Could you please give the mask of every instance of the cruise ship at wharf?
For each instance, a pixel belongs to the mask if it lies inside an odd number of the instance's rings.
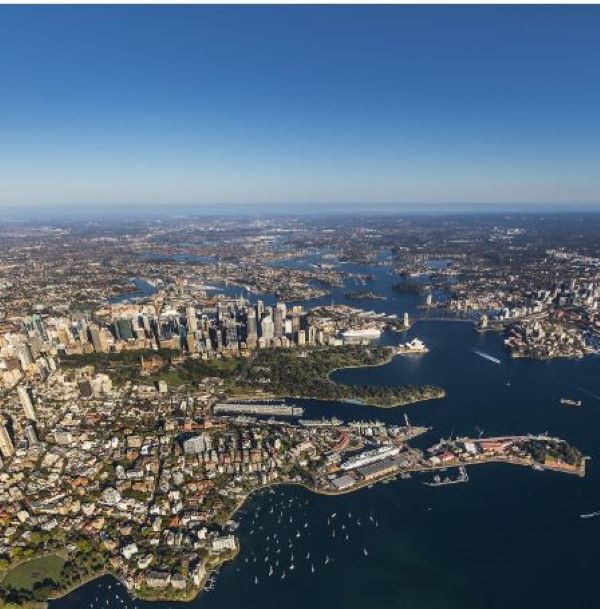
[[[358,488],[391,478],[421,472],[433,472],[457,467],[461,473],[458,481],[468,481],[466,470],[467,466],[491,463],[504,463],[533,468],[535,470],[550,470],[585,477],[585,462],[587,458],[571,447],[563,440],[545,435],[529,435],[524,436],[511,436],[480,438],[463,437],[452,440],[442,440],[428,449],[425,453],[413,448],[408,448],[400,443],[366,450],[349,457],[340,465],[341,475],[330,478],[326,491],[334,494],[348,492]]]

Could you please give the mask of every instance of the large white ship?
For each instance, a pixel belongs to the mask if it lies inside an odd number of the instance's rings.
[[[340,467],[344,470],[352,469],[373,463],[398,454],[401,450],[396,446],[383,446],[372,450],[368,450],[348,458]]]
[[[366,339],[370,339],[379,338],[381,334],[381,330],[377,328],[367,328],[363,329],[352,329],[346,330],[342,332],[342,337],[345,338]]]

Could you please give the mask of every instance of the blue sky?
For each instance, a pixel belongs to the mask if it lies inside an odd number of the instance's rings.
[[[520,6],[248,7],[0,6],[0,203],[1,207],[134,204],[138,205],[287,204],[350,202],[395,205],[427,203],[600,204],[600,7]]]

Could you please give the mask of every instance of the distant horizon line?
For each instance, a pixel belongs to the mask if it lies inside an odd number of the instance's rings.
[[[287,216],[329,216],[333,215],[356,216],[409,216],[446,214],[457,215],[529,214],[552,213],[566,214],[581,213],[600,213],[600,203],[471,203],[335,203],[306,203],[302,204],[276,203],[254,204],[250,203],[180,204],[139,203],[81,204],[39,205],[0,207],[0,222],[29,222],[35,220],[97,220],[113,218],[146,220],[151,219],[157,220],[164,219],[173,220],[198,217],[240,216],[244,217]]]

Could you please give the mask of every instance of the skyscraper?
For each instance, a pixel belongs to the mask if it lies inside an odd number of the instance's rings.
[[[264,311],[264,304],[262,300],[258,300],[256,306],[256,316],[258,320],[262,319]]]
[[[196,311],[193,306],[188,306],[186,310],[187,327],[189,332],[197,332],[197,322]]]
[[[5,457],[10,457],[14,452],[14,446],[7,429],[4,420],[0,424],[0,453]]]
[[[35,412],[29,391],[23,386],[18,386],[17,390],[21,404],[24,410],[25,415],[27,419],[35,421],[36,417]]]
[[[274,332],[274,336],[279,338],[283,336],[284,332],[283,313],[282,309],[278,306],[274,309],[273,318]]]
[[[17,355],[21,363],[23,369],[27,368],[27,366],[33,362],[33,359],[30,348],[27,344],[23,344],[18,347],[17,351]]]
[[[247,338],[252,338],[250,337],[257,338],[257,330],[256,315],[253,309],[249,309],[247,315],[247,325],[246,330]]]
[[[28,443],[30,447],[38,445],[39,443],[35,429],[32,424],[27,424],[25,428],[25,435],[27,439]]]
[[[106,352],[108,349],[108,345],[102,329],[95,325],[90,326],[90,333],[95,352]]]
[[[261,334],[264,339],[269,340],[274,337],[274,324],[270,317],[264,317],[261,322]]]

